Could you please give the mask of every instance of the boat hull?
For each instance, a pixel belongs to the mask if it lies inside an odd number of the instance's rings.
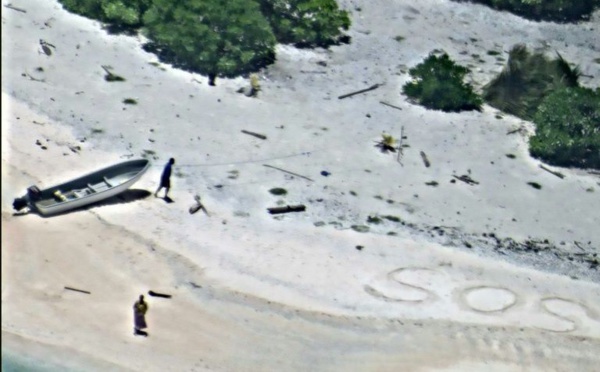
[[[63,213],[110,198],[125,191],[140,179],[150,166],[150,162],[145,159],[137,159],[123,162],[101,169],[78,178],[41,190],[34,197],[30,192],[26,197],[30,208],[45,216]]]

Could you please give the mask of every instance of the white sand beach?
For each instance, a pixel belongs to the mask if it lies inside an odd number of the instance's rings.
[[[527,139],[534,126],[486,105],[482,112],[443,113],[412,104],[400,92],[410,69],[437,48],[462,65],[474,65],[469,79],[479,89],[501,71],[509,49],[517,43],[560,55],[581,67],[583,86],[600,87],[600,11],[588,22],[564,25],[531,21],[476,5],[443,0],[403,1],[338,1],[352,15],[351,44],[308,50],[279,45],[275,64],[260,72],[261,91],[255,99],[236,92],[250,83],[247,78],[217,79],[217,87],[209,87],[207,77],[175,69],[143,50],[141,37],[107,34],[100,23],[66,12],[57,1],[15,0],[11,4],[24,12],[2,6],[2,351],[82,371],[593,371],[600,362],[600,273],[591,261],[600,251],[600,176],[583,170],[548,167],[565,175],[562,179],[540,168],[540,161],[528,156]],[[126,159],[142,157],[152,160],[152,167],[131,189],[148,197],[120,198],[54,217],[14,213],[11,202],[31,185],[50,186]],[[151,290],[172,295],[170,299],[148,296],[148,338],[133,336],[132,306],[137,297]],[[153,196],[163,167],[170,157],[176,158],[171,193],[174,204]],[[403,154],[383,153],[374,146],[384,132],[404,140]],[[305,212],[270,215],[266,208],[304,204]],[[198,194],[210,214],[187,212]],[[127,79],[122,82],[106,82],[102,66]],[[377,89],[340,100],[338,96],[382,83]],[[40,38],[55,46],[50,57],[40,51]],[[287,195],[275,196],[268,191],[275,187],[287,189]],[[479,183],[470,185],[453,177],[467,175]],[[263,133],[265,141],[240,131]],[[123,104],[125,98],[136,99],[136,105]]]

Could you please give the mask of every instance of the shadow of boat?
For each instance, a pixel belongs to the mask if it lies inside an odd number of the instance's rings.
[[[15,212],[12,216],[22,216],[30,214],[37,214],[44,218],[49,218],[77,212],[80,212],[106,206],[132,203],[149,197],[152,193],[146,190],[140,189],[128,189],[112,197],[87,205],[60,213],[49,215],[42,215],[34,210],[30,210],[23,213]]]

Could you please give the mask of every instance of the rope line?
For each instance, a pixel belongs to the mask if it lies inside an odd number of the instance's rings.
[[[318,151],[308,151],[289,155],[278,157],[255,159],[240,161],[229,162],[217,163],[206,163],[184,164],[176,164],[176,167],[205,167],[216,166],[233,165],[242,164],[257,163],[269,161],[289,158],[301,156],[309,156],[313,153]],[[153,164],[153,166],[158,166],[162,167],[165,165],[157,164]]]

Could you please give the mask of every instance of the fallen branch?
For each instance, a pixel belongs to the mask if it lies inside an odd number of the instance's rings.
[[[389,107],[391,107],[399,110],[403,110],[402,108],[391,104],[384,101],[380,101],[380,103]]]
[[[539,167],[544,170],[562,179],[566,178],[565,177],[565,175],[559,172],[555,171],[552,170],[546,167],[542,164],[540,164]]]
[[[352,96],[370,91],[376,89],[382,85],[384,84],[375,84],[367,88],[356,91],[346,94],[339,96],[338,99],[342,99],[347,98]]]
[[[39,79],[35,78],[28,73],[25,73],[24,76],[28,77],[30,80],[38,82],[45,82],[45,79]]]
[[[453,177],[461,181],[471,185],[475,184],[479,184],[480,183],[476,181],[471,178],[470,176],[466,175],[459,176],[453,175]]]
[[[430,167],[431,164],[430,163],[426,155],[422,150],[420,153],[420,154],[424,163],[424,164],[426,167]]]
[[[515,133],[520,131],[521,129],[522,128],[518,128],[513,130],[512,130],[506,133],[506,135],[514,134]]]
[[[279,170],[286,173],[303,178],[312,182],[314,182],[315,181],[305,176],[285,170],[284,169],[273,166],[267,164],[263,164],[263,166]]]
[[[278,207],[268,208],[269,213],[272,214],[277,214],[293,212],[301,212],[306,210],[306,209],[305,205],[301,205],[289,206],[290,205],[283,207]]]
[[[173,297],[172,296],[168,294],[166,294],[155,292],[151,290],[147,293],[151,296],[156,297],[169,298]]]
[[[91,292],[84,290],[82,290],[70,287],[65,286],[64,288],[68,290],[74,291],[87,294],[91,294]]]
[[[324,71],[318,71],[304,70],[299,71],[302,73],[306,73],[321,74],[325,74],[328,72]]]
[[[241,130],[241,132],[258,138],[261,139],[266,140],[267,138],[267,136],[258,133],[245,130]]]
[[[591,170],[587,172],[590,174],[596,175],[600,175],[600,172]]]
[[[5,7],[10,9],[24,13],[26,13],[28,12],[24,9],[16,7],[9,3],[10,4],[6,4]]]
[[[586,250],[582,247],[581,246],[579,242],[575,241],[574,240],[574,244],[580,249],[584,251]]]

